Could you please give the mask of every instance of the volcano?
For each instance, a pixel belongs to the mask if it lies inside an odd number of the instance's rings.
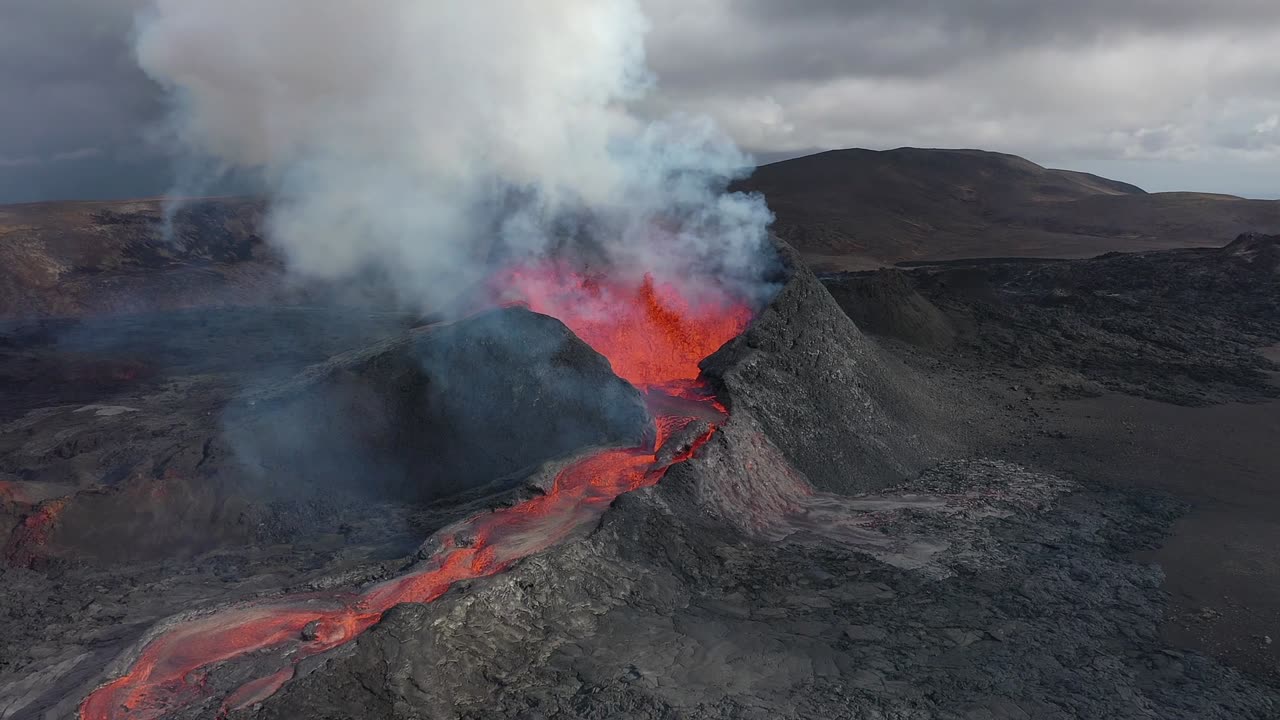
[[[560,321],[606,360],[619,378],[642,392],[650,425],[639,445],[581,451],[536,472],[528,483],[535,491],[440,529],[419,552],[418,560],[394,576],[359,589],[312,593],[241,603],[160,626],[117,663],[117,675],[88,695],[78,714],[88,720],[233,714],[269,700],[306,668],[362,637],[398,605],[434,602],[457,586],[499,574],[574,537],[587,537],[623,496],[656,485],[707,450],[727,425],[733,442],[750,446],[733,452],[722,487],[694,504],[720,503],[715,512],[746,528],[775,522],[777,514],[801,506],[815,490],[857,491],[882,486],[925,464],[949,442],[925,417],[922,394],[901,384],[789,249],[779,245],[781,277],[788,278],[770,305],[760,309],[707,279],[692,296],[675,283],[644,274],[624,281],[604,273],[585,273],[554,264],[512,268],[493,277],[493,303],[510,308],[499,313],[528,312]],[[499,316],[487,311],[458,325],[466,342],[445,342],[442,347],[468,346]],[[861,436],[870,429],[911,423],[914,429],[896,444]],[[625,437],[629,419],[598,439]],[[370,368],[369,360],[354,360],[343,367]],[[616,395],[606,405],[626,408],[626,399]],[[437,422],[413,426],[439,431]],[[403,370],[390,374],[403,387]],[[583,412],[566,405],[552,410]]]
[[[207,698],[208,669],[264,650],[280,656],[281,669],[247,681],[221,700],[221,715],[269,698],[294,676],[298,663],[346,644],[380,621],[388,610],[400,604],[433,602],[457,583],[498,574],[525,557],[543,551],[593,521],[620,495],[658,483],[671,467],[690,458],[710,439],[727,414],[699,375],[698,362],[744,330],[752,312],[744,302],[721,292],[691,303],[673,284],[660,284],[647,274],[638,284],[617,283],[607,277],[585,277],[552,267],[516,269],[502,275],[493,285],[504,289],[504,302],[524,304],[541,313],[558,317],[612,364],[619,376],[645,391],[656,429],[641,447],[596,450],[558,472],[543,495],[467,519],[436,534],[435,552],[402,576],[351,594],[306,597],[237,607],[179,624],[147,642],[125,674],[91,693],[79,713],[86,720],[163,718]]]
[[[12,634],[0,650],[0,714],[20,718],[565,718],[1094,717],[1267,718],[1277,709],[1274,688],[1219,661],[1169,646],[1160,633],[1165,602],[1159,571],[1134,559],[1130,549],[1155,547],[1179,510],[1169,499],[1090,486],[1037,469],[1053,462],[1051,427],[1019,423],[1034,412],[991,389],[1011,375],[955,374],[930,356],[864,335],[848,315],[867,316],[868,327],[916,329],[926,315],[896,312],[896,298],[914,291],[963,331],[944,292],[969,292],[948,265],[852,294],[849,278],[821,282],[779,242],[771,297],[758,305],[706,278],[692,288],[657,275],[607,273],[553,264],[518,266],[494,275],[485,310],[342,351],[234,400],[217,427],[193,422],[147,446],[123,442],[172,419],[173,390],[28,413],[2,437],[70,438],[86,458],[154,457],[112,485],[61,494],[58,448],[26,441],[49,470],[2,485],[4,509],[39,531],[21,534],[32,568],[0,568]],[[1268,238],[1245,238],[1229,251],[1099,259],[1077,268],[1048,263],[1037,272],[1118,293],[1144,268],[1174,287],[1196,267],[1226,277],[1272,277]],[[138,544],[147,532],[86,536],[84,527],[129,517],[172,545]],[[214,407],[203,380],[187,380],[183,406]],[[1048,309],[1083,313],[1088,308],[1038,286]],[[181,553],[183,527],[194,536],[216,535],[214,546]],[[243,496],[274,475],[279,495]],[[1231,284],[1216,283],[1211,294],[1233,307]],[[1037,276],[1002,266],[986,270],[1033,282]],[[68,434],[71,418],[95,434]]]

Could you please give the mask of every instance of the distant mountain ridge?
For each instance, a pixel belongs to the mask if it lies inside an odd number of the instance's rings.
[[[901,148],[882,152],[856,149],[831,151],[761,166],[751,178],[733,185],[736,190],[763,192],[777,217],[775,231],[802,252],[810,263],[825,269],[860,269],[910,260],[986,257],[1089,257],[1106,252],[1223,245],[1244,232],[1280,232],[1280,201],[1248,200],[1227,195],[1195,193],[1149,193],[1133,185],[1082,172],[1049,169],[1017,156],[986,151]]]

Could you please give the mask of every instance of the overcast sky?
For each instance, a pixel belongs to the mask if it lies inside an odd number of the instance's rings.
[[[746,148],[767,160],[831,147],[972,147],[1020,154],[1045,165],[1093,171],[1155,190],[1188,189],[1280,198],[1280,3],[1275,0],[670,0],[642,0],[654,22],[647,46],[659,87],[648,108],[710,114]],[[158,128],[166,106],[161,92],[137,69],[131,50],[132,17],[146,0],[0,0],[0,202],[77,197],[127,197],[161,193],[172,180]]]

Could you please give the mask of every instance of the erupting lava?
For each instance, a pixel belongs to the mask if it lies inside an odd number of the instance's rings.
[[[560,319],[579,337],[609,359],[616,374],[644,391],[695,382],[700,375],[699,362],[743,331],[751,316],[750,308],[721,292],[712,291],[693,301],[671,283],[658,283],[650,274],[632,283],[618,281],[605,276],[576,273],[561,265],[549,264],[521,268],[499,275],[495,283],[501,298],[526,304],[533,311]]]
[[[701,417],[723,419],[724,409],[700,383],[698,363],[742,331],[751,317],[750,308],[724,294],[693,303],[674,286],[647,277],[632,283],[572,273],[553,265],[513,270],[496,278],[502,302],[521,302],[537,312],[557,317],[611,362],[616,374],[645,391],[658,424],[653,447],[604,450],[565,468],[547,493],[515,506],[472,517],[440,532],[440,550],[405,576],[370,587],[357,594],[310,596],[233,608],[178,624],[149,642],[126,674],[96,690],[81,706],[81,720],[154,719],[208,698],[206,678],[215,666],[263,649],[278,650],[279,666],[222,699],[223,712],[254,704],[272,695],[291,679],[297,662],[349,642],[381,619],[384,612],[400,603],[434,601],[458,581],[495,575],[521,559],[550,547],[601,514],[619,495],[657,483],[672,465],[686,460],[714,434],[714,425],[668,462],[658,460],[663,444]]]

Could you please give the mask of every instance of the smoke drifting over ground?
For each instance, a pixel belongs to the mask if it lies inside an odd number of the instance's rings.
[[[499,0],[471,5],[394,0],[357,6],[344,0],[159,0],[139,19],[138,58],[144,70],[174,93],[174,135],[194,154],[217,157],[229,167],[262,171],[275,195],[269,231],[299,273],[329,280],[371,270],[388,273],[405,302],[437,308],[479,279],[499,255],[508,260],[545,256],[566,242],[588,237],[598,254],[627,268],[672,277],[711,270],[724,277],[759,277],[769,213],[759,197],[723,194],[724,186],[752,163],[708,122],[694,117],[647,123],[628,110],[651,86],[643,55],[647,21],[633,0]]]

